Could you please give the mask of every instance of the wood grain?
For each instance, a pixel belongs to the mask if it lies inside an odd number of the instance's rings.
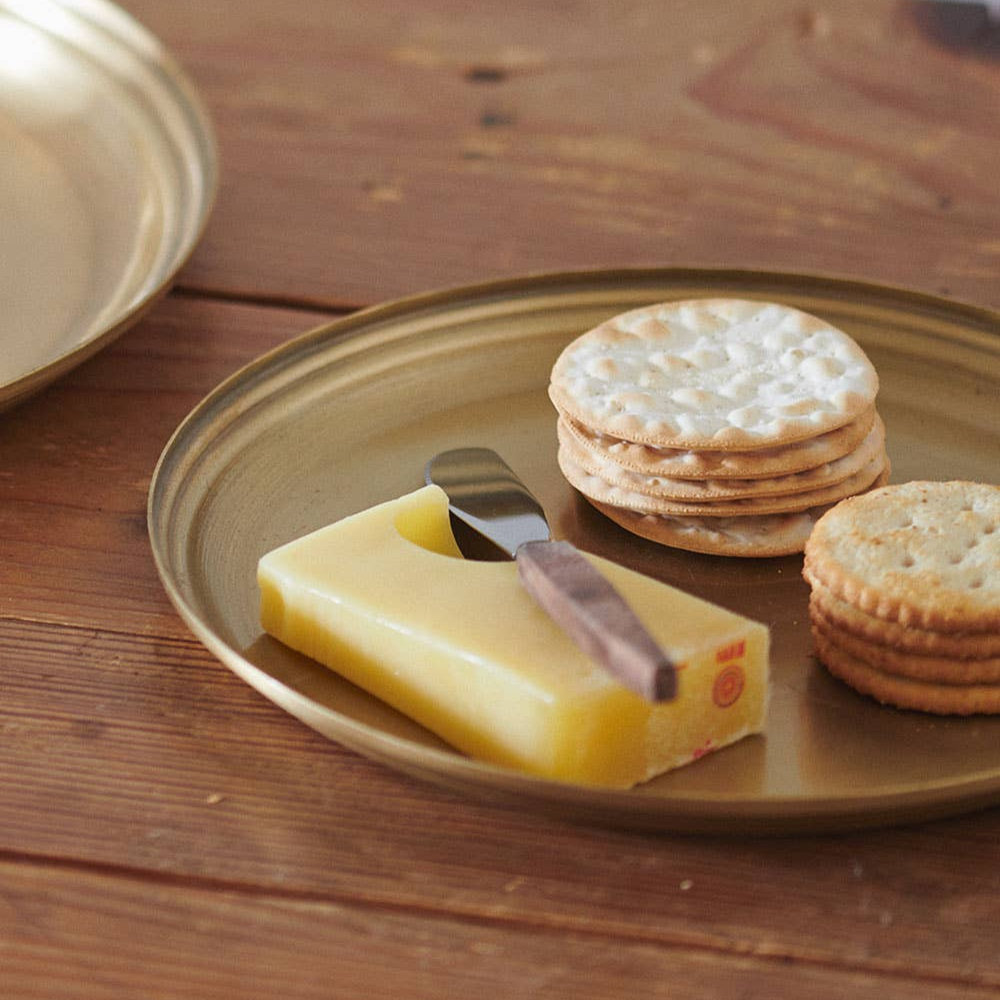
[[[245,306],[172,296],[116,344],[49,389],[3,417],[0,426],[0,615],[141,632],[155,630],[168,635],[187,634],[166,601],[150,556],[146,527],[146,493],[157,459],[174,428],[209,389],[254,357],[321,322],[324,314],[276,309],[264,311]]]
[[[287,998],[352,998],[373,993],[378,996],[436,1000],[443,996],[467,996],[485,990],[491,998],[559,997],[678,997],[711,996],[720,1000],[780,994],[792,971],[804,997],[906,998],[914,983],[889,975],[869,976],[815,964],[696,948],[683,949],[591,933],[511,924],[501,919],[457,920],[432,911],[351,906],[306,895],[215,890],[164,880],[142,880],[111,872],[72,873],[58,867],[0,864],[0,927],[5,991],[20,1000],[54,997],[94,1000],[130,996],[139,976],[146,985],[141,995],[150,1000],[211,1000],[241,996],[281,996]],[[993,997],[993,991],[956,982],[925,980],[916,985],[926,1000]],[[115,942],[114,957],[106,955],[108,941]]]
[[[291,8],[283,1],[126,0],[126,6],[180,55],[214,115],[224,162],[221,195],[205,240],[183,277],[189,287],[339,306],[366,304],[417,291],[524,272],[626,264],[713,265],[819,271],[915,287],[993,306],[1000,305],[1000,190],[995,180],[1000,97],[994,30],[983,26],[958,46],[945,30],[961,12],[894,0],[826,0],[813,6],[794,0],[668,4],[578,2],[545,6],[522,0],[477,9],[441,0],[399,0],[378,4],[302,0]]]
[[[993,177],[1000,146],[1000,30],[960,9],[892,0],[749,0],[744,4],[510,0],[505,6],[413,0],[358,4],[340,0],[123,0],[189,69],[218,127],[224,175],[216,212],[175,293],[111,347],[0,421],[0,992],[15,999],[133,997],[528,997],[983,997],[1000,993],[1000,809],[904,829],[805,839],[663,837],[560,823],[510,807],[467,800],[396,774],[317,736],[239,682],[192,638],[169,605],[151,559],[145,525],[146,492],[156,460],[175,426],[206,392],[245,363],[337,312],[415,291],[535,270],[636,264],[723,265],[813,270],[899,283],[1000,307],[1000,188]]]
[[[557,823],[506,807],[474,803],[404,778],[321,738],[266,702],[225,670],[193,640],[0,620],[0,646],[18,667],[0,674],[3,738],[0,742],[0,856],[112,867],[138,879],[145,873],[204,881],[207,888],[302,894],[347,904],[429,909],[456,919],[487,920],[664,945],[793,960],[869,972],[1000,987],[1000,963],[994,943],[1000,914],[1000,811],[884,833],[787,841],[658,837]]]
[[[610,994],[633,974],[609,956],[657,953],[645,964],[690,967],[691,993],[735,990],[748,974],[766,996],[779,980],[834,996],[838,990],[978,990],[1000,986],[995,930],[1000,920],[1000,811],[899,831],[785,842],[656,837],[560,824],[512,809],[470,802],[401,777],[324,740],[266,702],[222,668],[187,632],[170,609],[152,567],[142,524],[145,485],[163,441],[199,395],[246,360],[320,318],[313,315],[174,296],[118,344],[6,418],[0,436],[0,546],[0,852],[19,879],[48,864],[61,872],[59,891],[31,881],[0,909],[15,923],[6,940],[24,937],[34,913],[54,913],[77,929],[51,938],[76,971],[85,960],[116,971],[110,980],[85,980],[100,997],[127,983],[146,996],[163,987],[153,969],[194,990],[180,969],[210,969],[227,988],[243,974],[240,961],[227,967],[216,944],[230,894],[305,898],[305,905],[283,916],[281,948],[250,908],[234,919],[246,951],[260,954],[303,995],[310,996],[297,941],[312,941],[320,903],[365,912],[376,927],[400,912],[420,915],[408,927],[445,943],[476,939],[471,928],[495,924],[509,965],[500,990],[559,960],[567,939],[580,935],[607,975],[578,996]],[[20,945],[3,953],[23,996],[48,996],[59,972],[44,950]],[[205,926],[208,940],[158,935],[161,883],[197,890],[195,903],[179,894],[171,926]],[[329,953],[347,982],[372,972],[364,953],[353,959],[350,935]],[[94,912],[111,913],[104,947],[72,935],[89,928]],[[136,949],[123,957],[116,942],[129,925]],[[395,986],[394,952],[378,982]],[[134,887],[127,902],[114,902],[122,878]],[[92,887],[91,869],[110,879]]]

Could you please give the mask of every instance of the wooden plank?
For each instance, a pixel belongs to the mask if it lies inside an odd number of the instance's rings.
[[[168,299],[114,345],[32,400],[3,416],[0,432],[0,615],[175,635],[186,634],[165,598],[149,552],[145,515],[147,489],[157,458],[177,424],[210,388],[254,357],[324,320],[323,314],[294,310],[268,309],[175,296]]]
[[[865,974],[803,961],[792,963],[696,948],[682,950],[653,943],[536,926],[512,925],[502,919],[462,921],[428,911],[350,906],[308,895],[216,891],[169,881],[139,880],[121,874],[0,863],[0,949],[5,995],[23,1000],[55,997],[93,1000],[140,996],[147,1000],[209,1000],[239,996],[301,998],[405,997],[409,1000],[463,998],[486,991],[491,998],[558,997],[710,997],[727,1000],[751,996],[909,1000],[915,989],[928,1000],[995,997],[995,992],[954,980],[925,980]]]
[[[1000,987],[996,929],[1000,922],[1000,809],[926,826],[858,835],[775,841],[654,836],[564,824],[502,805],[471,802],[406,778],[331,744],[273,707],[217,664],[195,641],[0,620],[0,788],[0,853],[12,859],[62,859],[147,876],[202,880],[206,888],[309,895],[350,904],[432,911],[463,922],[489,921],[730,955],[751,955],[887,975]]]
[[[943,5],[899,4],[891,0],[829,0],[813,10],[796,0],[752,0],[739,4],[538,4],[525,0],[476,8],[440,0],[406,0],[360,5],[343,0],[257,0],[249,11],[243,0],[126,0],[126,7],[153,29],[186,65],[214,116],[222,150],[222,188],[214,218],[183,279],[190,287],[346,306],[365,304],[420,290],[537,270],[630,264],[717,265],[830,272],[914,287],[999,306],[1000,196],[994,177],[1000,142],[1000,80],[989,61],[990,30],[950,38],[968,13]]]
[[[632,263],[794,267],[896,281],[996,305],[1000,192],[993,181],[1000,121],[1000,80],[974,40],[944,40],[924,6],[833,0],[811,13],[795,0],[725,5],[538,5],[525,0],[474,9],[445,0],[391,0],[385,5],[283,0],[124,0],[187,64],[215,115],[223,151],[223,190],[206,238],[182,276],[189,295],[172,296],[119,342],[0,423],[0,972],[5,996],[433,996],[619,995],[981,997],[1000,988],[1000,810],[904,830],[786,842],[662,837],[571,826],[498,804],[474,803],[412,781],[327,742],[270,705],[215,662],[177,620],[155,576],[145,534],[145,494],[156,458],[172,430],[200,396],[249,359],[324,319],[324,312],[431,287],[536,269]],[[318,312],[206,300],[204,294],[321,307]]]
[[[319,320],[314,315],[173,297],[122,341],[19,410],[6,415],[0,443],[0,729],[0,849],[13,855],[51,857],[275,891],[319,892],[352,902],[439,910],[458,919],[539,922],[559,930],[726,952],[770,955],[897,974],[912,966],[921,975],[993,985],[999,977],[992,930],[997,924],[998,814],[994,813],[913,830],[791,844],[703,842],[570,827],[499,806],[473,804],[398,776],[323,740],[277,710],[225,671],[191,638],[170,608],[152,568],[143,526],[145,491],[155,458],[171,430],[201,394],[249,358]]]

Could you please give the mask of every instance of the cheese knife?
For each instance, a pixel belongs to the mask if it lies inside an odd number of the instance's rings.
[[[461,448],[439,453],[426,464],[425,482],[440,486],[447,494],[452,515],[477,535],[489,541],[503,557],[515,560],[521,583],[538,605],[592,658],[624,685],[649,701],[666,701],[677,697],[676,669],[611,583],[568,541],[553,541],[543,507],[498,453],[487,448]]]

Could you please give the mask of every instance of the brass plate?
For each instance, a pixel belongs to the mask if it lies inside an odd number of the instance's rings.
[[[807,588],[800,577],[801,557],[742,561],[669,550],[635,538],[599,516],[564,483],[557,469],[554,414],[546,397],[547,374],[559,349],[580,332],[616,313],[662,299],[721,295],[775,299],[820,314],[862,342],[882,376],[881,403],[896,479],[994,478],[1000,453],[1000,316],[905,291],[805,276],[700,270],[655,270],[548,275],[426,295],[367,310],[303,336],[251,365],[218,388],[182,424],[162,455],[150,491],[149,524],[153,550],[169,596],[196,635],[230,668],[274,702],[327,736],[402,771],[474,795],[563,816],[629,827],[739,834],[843,829],[928,818],[1000,801],[1000,718],[943,719],[880,707],[839,684],[812,660],[806,618]],[[256,561],[266,550],[342,516],[419,487],[425,460],[439,450],[462,445],[488,445],[503,454],[544,503],[558,536],[769,624],[773,634],[773,688],[769,731],[628,792],[600,791],[538,780],[467,759],[383,704],[262,634],[257,622]]]
[[[196,243],[207,218],[216,187],[216,151],[210,123],[190,84],[162,47],[145,29],[107,0],[0,0],[0,303],[0,409],[12,405],[79,363],[128,327],[167,286]]]

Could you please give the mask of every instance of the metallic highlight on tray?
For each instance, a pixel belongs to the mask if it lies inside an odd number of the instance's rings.
[[[198,241],[210,211],[218,181],[215,141],[209,119],[186,76],[145,28],[107,0],[0,0],[0,219],[0,254],[6,262],[0,278],[4,314],[0,324],[0,409],[16,404],[85,359],[126,329],[168,287]]]

